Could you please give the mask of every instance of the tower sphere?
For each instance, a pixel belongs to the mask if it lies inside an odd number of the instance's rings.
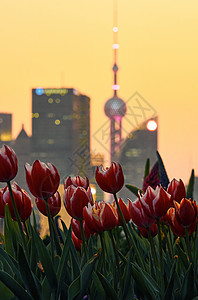
[[[121,118],[125,115],[126,111],[126,105],[124,101],[120,98],[116,96],[114,96],[108,100],[106,101],[104,109],[105,113],[109,118],[114,119],[114,117],[118,117],[119,116]]]

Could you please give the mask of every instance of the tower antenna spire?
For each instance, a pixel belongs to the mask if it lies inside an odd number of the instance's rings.
[[[114,61],[113,70],[112,68],[114,75],[114,80],[112,88],[114,91],[114,96],[117,96],[117,90],[119,89],[119,85],[117,83],[117,73],[119,69],[118,70],[117,59],[117,51],[119,47],[118,40],[118,31],[117,12],[117,0],[112,0],[114,1],[113,4],[113,41],[114,57]]]

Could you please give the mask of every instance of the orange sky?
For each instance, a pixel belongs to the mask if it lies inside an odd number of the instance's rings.
[[[106,120],[103,110],[104,102],[111,96],[113,51],[112,53],[113,0],[16,0],[1,0],[0,9],[0,37],[1,41],[0,54],[0,112],[13,112],[13,132],[15,137],[24,122],[27,133],[31,135],[31,88],[40,86],[45,87],[73,87],[91,97],[91,109],[92,135]],[[120,46],[118,57],[120,70],[119,75],[119,83],[121,87],[119,94],[122,98],[127,100],[136,90],[157,110],[159,117],[159,150],[164,160],[170,177],[188,179],[192,167],[198,170],[197,132],[198,126],[198,87],[197,83],[198,73],[198,20],[197,16],[198,6],[197,0],[161,0],[118,0],[118,17],[119,33],[118,38]],[[93,140],[91,149],[102,152],[102,148]]]

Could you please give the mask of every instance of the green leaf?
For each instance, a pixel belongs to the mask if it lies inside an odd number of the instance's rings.
[[[140,194],[144,193],[141,189],[135,186],[128,184],[126,184],[125,187],[129,189],[134,195],[138,197],[138,192],[142,193]]]
[[[176,259],[173,264],[171,269],[169,281],[164,295],[163,300],[171,299],[171,296],[173,296],[174,281],[175,277],[176,261]]]
[[[42,299],[40,298],[41,290],[41,285],[37,282],[33,273],[31,272],[29,264],[26,259],[25,254],[22,247],[19,244],[19,251],[18,255],[19,263],[19,267],[21,274],[21,275],[26,286],[33,298],[37,300]]]
[[[13,257],[9,256],[10,255],[6,253],[6,251],[1,248],[0,249],[0,255],[5,258],[5,259],[9,265],[12,270],[13,273],[20,279],[21,279],[21,275],[18,268],[18,263]]]
[[[131,295],[133,291],[133,288],[131,280],[131,265],[132,255],[133,249],[130,249],[129,258],[128,256],[126,267],[125,265],[124,273],[122,279],[122,299],[124,300],[128,299],[129,294],[130,294],[130,298],[131,300]]]
[[[163,188],[167,188],[168,184],[169,184],[169,180],[167,174],[163,161],[158,151],[156,151],[157,156],[158,160],[159,171],[160,183],[161,184]]]
[[[3,300],[14,300],[15,298],[14,294],[13,294],[9,288],[2,282],[0,280],[0,295],[3,295]]]
[[[94,270],[92,274],[93,284],[94,282],[95,287],[101,296],[102,297],[99,299],[104,299],[102,300],[106,299],[106,294],[102,284],[98,276],[95,272]]]
[[[46,276],[48,280],[52,291],[56,290],[58,283],[57,284],[57,279],[53,264],[52,263],[50,256],[47,249],[38,234],[37,231],[33,230],[32,229],[34,239],[38,254],[44,270]]]
[[[143,270],[135,263],[131,263],[132,267],[131,269],[132,275],[142,293],[146,295],[151,297],[152,299],[156,299],[156,295],[160,293],[159,288],[157,284],[154,280],[147,272]]]
[[[150,171],[150,160],[151,159],[147,158],[145,166],[144,175],[144,181],[145,179],[148,175]]]
[[[194,273],[193,268],[191,263],[187,271],[183,280],[182,287],[180,291],[181,299],[184,300],[192,299],[192,298],[197,295],[194,295],[195,290],[194,289]]]
[[[71,284],[68,289],[68,300],[73,300],[80,292],[81,287],[80,280],[80,276],[78,276]]]
[[[194,169],[192,169],[191,174],[188,185],[186,197],[189,199],[190,197],[193,201],[194,184],[194,180],[195,176],[194,173]]]
[[[7,253],[8,253],[14,257],[16,256],[17,241],[19,241],[20,240],[19,235],[18,224],[14,221],[12,219],[10,215],[10,213],[8,205],[5,205],[5,209],[4,224],[5,243],[5,248]]]
[[[119,300],[119,298],[117,294],[111,285],[108,281],[101,273],[97,272],[97,275],[102,284],[103,287],[105,291],[107,296],[110,297],[107,299],[118,300]]]
[[[13,278],[7,273],[0,271],[0,281],[2,281],[13,293],[16,296],[21,300],[34,300],[31,295],[27,293],[25,289]]]

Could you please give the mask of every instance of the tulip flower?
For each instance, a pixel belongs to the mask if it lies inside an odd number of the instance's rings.
[[[97,203],[96,201],[92,207],[89,203],[88,207],[85,207],[83,211],[83,217],[85,221],[85,222],[92,232],[100,232],[111,229],[117,226],[118,224],[118,216],[115,207],[109,203],[101,202]]]
[[[118,202],[123,215],[126,222],[127,223],[129,222],[131,218],[130,215],[128,206],[126,205],[124,201],[120,198],[119,198]],[[115,202],[115,200],[113,204],[116,209],[118,217],[118,225],[121,226],[123,224],[119,211]]]
[[[178,181],[175,179],[173,179],[169,184],[167,188],[167,192],[171,195],[171,200],[173,203],[173,200],[178,202],[179,204],[180,202],[183,198],[186,198],[186,192],[184,184],[182,180],[181,179]]]
[[[157,224],[155,223],[154,223],[148,228],[152,237],[156,236],[158,232]],[[144,238],[148,238],[148,233],[146,228],[144,227],[142,227],[138,226],[138,229],[140,233]]]
[[[49,209],[51,217],[52,217],[56,216],[59,212],[61,207],[61,198],[59,192],[57,191],[53,196],[47,199],[49,207]],[[47,210],[45,200],[36,198],[35,201],[36,204],[38,209],[43,215],[47,216]]]
[[[64,189],[68,188],[68,186],[72,185],[76,187],[82,187],[86,190],[88,189],[89,185],[89,180],[86,176],[84,180],[81,176],[71,177],[70,176],[68,177],[64,180]]]
[[[65,207],[67,211],[70,216],[76,219],[82,219],[83,215],[83,208],[88,205],[88,203],[92,204],[93,202],[92,193],[91,195],[91,190],[88,186],[88,188],[86,191],[84,188],[80,187],[76,187],[72,185],[70,185],[66,190],[65,188],[63,199]]]
[[[176,216],[176,212],[175,208],[171,207],[168,211],[167,214],[169,217],[169,222],[172,232],[177,236],[185,236],[185,227],[181,225],[178,221],[177,217]],[[188,233],[190,235],[192,235],[195,230],[197,222],[196,218],[191,225],[187,227]]]
[[[105,170],[104,170],[102,166],[96,168],[95,177],[96,180],[101,189],[106,192],[114,194],[121,190],[124,184],[124,177],[121,165],[119,163],[113,162],[110,167]]]
[[[158,162],[157,161],[149,173],[144,180],[143,185],[142,191],[143,189],[144,193],[149,185],[150,186],[154,189],[158,186],[160,185],[159,172]]]
[[[82,240],[78,239],[72,230],[72,240],[75,247],[77,251],[80,251],[81,249],[82,244]]]
[[[165,215],[167,211],[170,207],[172,203],[170,197],[171,199],[171,195],[166,192],[161,186],[159,187],[158,185],[157,188],[155,190],[149,186],[146,191],[145,194],[140,197],[140,200],[143,208],[146,214],[152,218],[157,219],[158,219]]]
[[[30,217],[32,210],[33,205],[32,207],[31,199],[27,192],[22,189],[15,183],[12,186],[12,191],[14,198],[15,203],[20,217],[21,221],[25,221]],[[15,214],[11,199],[10,193],[8,189],[8,187],[5,187],[3,191],[3,200],[4,204],[8,204],[9,209],[12,219],[16,221],[17,220]]]
[[[197,209],[196,202],[189,199],[183,198],[180,203],[180,205],[178,202],[174,201],[175,211],[175,216],[179,224],[183,226],[184,227],[189,227],[196,219],[197,221]]]
[[[12,180],[16,176],[18,169],[18,163],[16,155],[13,149],[7,146],[8,145],[3,145],[3,146],[0,150],[0,182],[8,182]]]
[[[138,226],[146,228],[149,228],[155,221],[155,220],[147,215],[143,209],[141,202],[138,198],[137,200],[133,202],[130,199],[129,202],[129,210],[131,218],[133,222],[134,223]]]
[[[5,204],[3,200],[3,190],[4,189],[0,188],[0,218],[4,218],[5,206]]]
[[[25,166],[27,184],[31,193],[37,198],[42,199],[47,199],[54,195],[58,188],[60,180],[60,177],[58,172],[54,165],[50,164],[49,162],[46,166],[46,164],[37,160],[35,161],[31,167],[27,162]]]
[[[82,240],[81,236],[80,223],[79,221],[73,218],[72,217],[71,222],[72,229],[77,238]],[[86,239],[90,239],[89,238],[93,233],[90,229],[86,224],[84,220],[83,221],[83,228],[85,235]]]

